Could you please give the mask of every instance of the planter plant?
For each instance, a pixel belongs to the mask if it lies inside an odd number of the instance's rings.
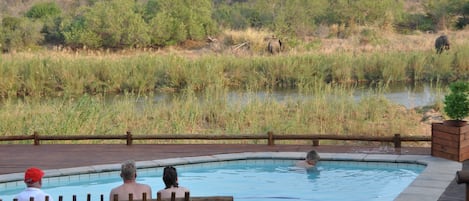
[[[458,82],[451,83],[449,87],[450,87],[450,93],[445,96],[444,101],[444,111],[446,115],[451,119],[443,122],[448,125],[459,126],[464,126],[468,122],[463,119],[469,116],[469,100],[468,96],[469,88],[469,83],[461,81],[456,81]]]

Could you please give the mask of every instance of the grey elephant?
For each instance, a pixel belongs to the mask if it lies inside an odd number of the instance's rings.
[[[441,54],[444,50],[449,50],[450,48],[450,44],[447,36],[445,35],[440,35],[435,41],[435,46],[437,54]]]
[[[269,39],[267,47],[267,50],[272,54],[276,54],[281,52],[282,48],[282,44],[281,40],[277,38],[274,35],[273,37]]]

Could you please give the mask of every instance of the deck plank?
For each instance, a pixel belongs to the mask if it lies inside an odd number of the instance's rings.
[[[30,166],[35,166],[45,169],[49,169],[68,168],[95,165],[121,163],[126,160],[144,161],[170,158],[199,156],[219,154],[249,152],[280,152],[285,151],[302,152],[306,152],[314,148],[319,152],[330,153],[379,153],[402,154],[430,154],[430,149],[425,147],[395,149],[391,148],[385,150],[378,147],[354,146],[323,146],[313,147],[310,145],[277,145],[273,146],[245,144],[159,144],[136,144],[129,146],[122,144],[75,144],[71,145],[55,144],[42,144],[37,146],[33,145],[0,145],[0,174],[17,173],[22,172]]]

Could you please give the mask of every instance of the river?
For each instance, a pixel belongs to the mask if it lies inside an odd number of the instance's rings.
[[[435,85],[428,83],[420,83],[413,85],[402,83],[393,83],[384,88],[382,87],[371,87],[367,85],[358,86],[353,89],[351,94],[355,100],[359,101],[363,96],[378,95],[382,95],[392,102],[402,105],[409,109],[432,105],[444,99],[446,85],[442,87],[441,85]],[[253,99],[253,96],[260,100],[271,100],[273,99],[281,102],[289,100],[302,100],[310,98],[311,95],[300,94],[297,89],[279,89],[275,90],[250,92],[240,90],[228,92],[224,98],[228,103],[233,102],[233,103],[246,102]],[[171,102],[173,98],[179,96],[176,94],[171,95],[158,93],[153,98],[154,102],[161,101]],[[114,97],[107,97],[111,100],[115,100]]]

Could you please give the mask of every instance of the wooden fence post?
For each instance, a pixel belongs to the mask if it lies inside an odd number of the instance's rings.
[[[319,146],[319,140],[318,139],[314,139],[313,142],[313,146]]]
[[[128,197],[128,201],[133,201],[133,194],[131,193],[129,193]]]
[[[399,134],[395,134],[394,137],[394,141],[393,139],[394,143],[394,148],[401,148],[401,135]]]
[[[127,142],[125,143],[129,146],[132,145],[132,135],[130,131],[128,131],[126,132],[127,138]]]
[[[185,192],[184,200],[186,201],[190,201],[190,192]]]
[[[157,192],[157,201],[161,201],[162,199],[162,197],[161,192]]]
[[[274,144],[274,138],[273,133],[274,132],[270,131],[266,134],[268,134],[268,144],[269,146],[273,146]]]
[[[174,192],[171,192],[171,201],[175,201],[176,199],[176,192],[172,191]]]
[[[34,141],[34,145],[40,145],[39,135],[37,131],[34,131],[33,135]]]

